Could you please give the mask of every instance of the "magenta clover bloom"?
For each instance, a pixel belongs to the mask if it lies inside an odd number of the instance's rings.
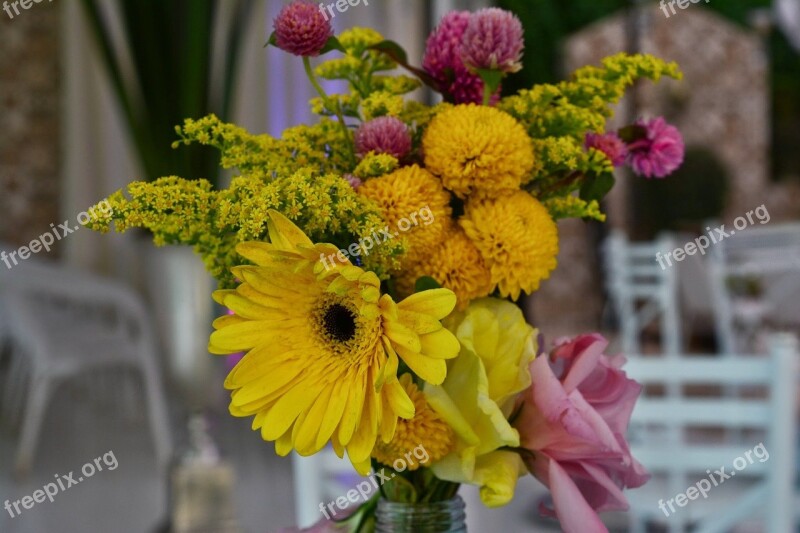
[[[614,167],[622,166],[626,161],[628,154],[628,147],[624,142],[616,133],[612,132],[601,134],[590,132],[586,134],[584,144],[587,149],[593,148],[605,154],[612,163]]]
[[[316,5],[307,0],[296,0],[283,8],[274,21],[274,27],[277,46],[285,51],[298,56],[307,57],[317,56],[322,51],[329,39],[333,34],[333,29],[330,23]]]
[[[629,157],[634,173],[647,178],[664,178],[680,167],[683,162],[685,151],[685,145],[681,134],[677,128],[667,123],[662,116],[648,121],[643,120],[637,121],[636,125],[645,129],[645,136],[629,143],[628,148],[630,153]]]
[[[439,24],[428,37],[423,63],[424,70],[433,77],[438,84],[442,93],[449,97],[455,104],[472,103],[481,104],[483,99],[483,82],[478,75],[469,71],[462,60],[462,39],[465,31],[470,22],[471,14],[466,11],[453,11],[445,15]],[[499,99],[499,89],[492,99],[492,103],[496,103]]]
[[[524,32],[520,20],[511,12],[497,8],[483,8],[472,14],[462,37],[461,57],[466,67],[472,70],[482,69],[487,70],[498,70],[508,74],[521,70],[522,66],[521,62],[524,46]]]
[[[386,116],[374,119],[364,123],[357,129],[354,136],[355,140],[355,147],[357,155],[362,158],[370,152],[392,155],[399,160],[404,158],[412,149],[412,140],[408,128],[405,123],[394,117]]]

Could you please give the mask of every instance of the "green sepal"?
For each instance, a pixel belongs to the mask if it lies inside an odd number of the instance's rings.
[[[633,124],[622,128],[618,130],[618,136],[627,144],[643,139],[647,137],[647,129],[639,125]]]
[[[429,276],[422,276],[416,280],[415,287],[415,293],[422,292],[428,290],[437,289],[442,287],[435,279]]]
[[[502,71],[491,69],[476,69],[477,73],[482,80],[489,91],[489,94],[494,95],[503,80],[504,74]]]

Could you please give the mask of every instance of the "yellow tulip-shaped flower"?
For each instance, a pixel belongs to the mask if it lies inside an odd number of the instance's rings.
[[[519,308],[507,301],[491,298],[475,300],[463,313],[456,313],[446,321],[446,326],[455,333],[462,347],[459,356],[449,363],[447,377],[442,385],[427,384],[424,391],[430,405],[453,430],[456,436],[456,443],[452,453],[432,465],[433,472],[441,479],[481,486],[481,498],[487,506],[505,505],[513,496],[517,478],[526,471],[517,453],[499,450],[504,447],[519,447],[519,433],[506,420],[513,409],[516,396],[530,385],[531,379],[528,368],[536,353],[536,330],[526,323]]]
[[[408,419],[414,416],[414,405],[396,376],[400,358],[418,375],[430,383],[442,383],[446,374],[446,360],[459,354],[459,341],[440,323],[455,307],[456,296],[446,288],[420,292],[398,303],[381,293],[378,276],[345,262],[322,262],[337,251],[333,245],[312,243],[301,230],[277,211],[270,211],[269,229],[270,243],[250,242],[237,245],[237,251],[256,265],[235,267],[232,272],[242,283],[234,290],[216,291],[213,297],[235,314],[216,319],[208,348],[213,354],[248,352],[227,378],[224,386],[232,391],[230,409],[234,416],[254,416],[253,429],[260,429],[263,439],[276,442],[277,454],[286,455],[293,449],[302,455],[313,455],[330,441],[340,458],[346,452],[356,469],[364,475],[369,471],[370,456],[378,439],[388,443],[394,434],[398,417]]]

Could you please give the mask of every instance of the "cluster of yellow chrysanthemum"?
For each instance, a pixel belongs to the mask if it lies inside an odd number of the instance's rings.
[[[506,113],[493,107],[470,105],[444,106],[427,124],[420,142],[423,166],[412,165],[367,182],[359,192],[377,203],[386,220],[394,223],[427,205],[436,216],[436,224],[415,228],[408,236],[408,247],[401,271],[396,275],[399,294],[412,294],[418,279],[426,276],[457,293],[459,308],[465,308],[472,299],[486,296],[496,290],[504,297],[518,298],[522,291],[529,293],[535,290],[556,266],[558,240],[555,222],[540,202],[521,188],[529,179],[535,162],[533,143],[522,124]],[[453,218],[451,204],[457,204],[459,213]]]

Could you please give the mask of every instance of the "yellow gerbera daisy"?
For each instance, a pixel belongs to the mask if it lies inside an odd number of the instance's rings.
[[[464,217],[459,221],[469,238],[475,245],[491,271],[492,283],[496,285],[503,297],[511,296],[515,300],[519,297],[521,290],[529,294],[538,289],[541,280],[547,279],[556,266],[559,240],[556,224],[542,204],[525,191],[520,191],[494,199],[467,201]]]
[[[425,252],[441,239],[442,234],[452,223],[451,218],[450,195],[442,186],[441,181],[426,170],[416,165],[412,165],[378,178],[370,179],[359,188],[358,192],[376,203],[384,219],[388,223],[391,232],[406,239],[408,246],[406,253],[407,260]]]
[[[533,167],[534,161],[532,142],[524,127],[511,116],[493,107],[470,104],[451,107],[441,112],[432,120],[423,137],[423,147],[426,167],[442,179],[444,187],[452,191],[460,198],[464,199],[471,195],[482,197],[495,196],[505,191],[517,190]]]
[[[242,283],[234,290],[215,291],[214,299],[236,314],[216,319],[208,350],[216,355],[248,351],[224,382],[226,388],[232,390],[230,412],[235,416],[254,416],[253,425],[267,441],[275,441],[277,454],[286,455],[293,449],[302,455],[315,454],[330,440],[340,458],[345,452],[362,475],[369,471],[369,459],[377,439],[391,440],[399,417],[408,419],[414,415],[414,405],[397,378],[398,356],[419,376],[430,383],[442,383],[446,374],[446,359],[455,357],[460,347],[456,338],[439,323],[455,307],[455,295],[447,289],[420,292],[396,304],[388,295],[381,296],[378,276],[346,263],[325,264],[319,259],[336,252],[332,244],[313,244],[303,232],[277,211],[270,210],[268,228],[271,243],[250,242],[237,245],[237,251],[256,265],[234,267],[233,273]]]
[[[378,443],[373,451],[373,456],[384,465],[394,465],[395,461],[402,459],[408,466],[408,470],[412,471],[437,461],[451,452],[455,442],[455,437],[452,429],[431,407],[426,400],[424,395],[413,381],[412,376],[407,373],[400,377],[400,383],[415,405],[415,414],[410,420],[398,420],[395,436],[389,443]],[[427,457],[424,464],[412,460],[407,456],[421,448]]]
[[[397,275],[397,290],[402,295],[414,293],[416,280],[424,276],[430,276],[444,287],[452,290],[458,298],[457,308],[464,309],[474,299],[486,296],[492,291],[493,285],[490,271],[478,250],[459,226],[455,225],[443,234],[441,241],[421,254]]]

